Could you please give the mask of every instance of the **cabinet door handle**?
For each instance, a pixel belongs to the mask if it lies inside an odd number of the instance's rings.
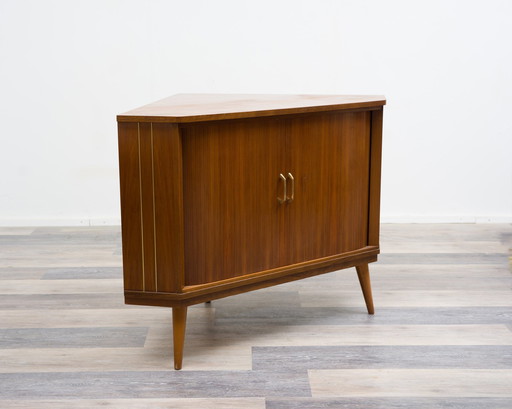
[[[285,199],[287,199],[287,202],[292,202],[294,199],[294,179],[293,175],[289,172],[287,176],[291,181],[291,195]]]
[[[279,176],[283,183],[283,198],[278,197],[277,199],[280,204],[284,203],[287,199],[287,181],[285,176],[284,176],[281,172]]]

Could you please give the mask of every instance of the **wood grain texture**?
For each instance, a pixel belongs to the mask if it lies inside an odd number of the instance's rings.
[[[512,365],[511,347],[507,345],[423,345],[419,346],[407,345],[403,346],[391,345],[376,346],[362,345],[338,347],[331,346],[261,347],[253,347],[253,370],[292,370],[296,371],[316,369],[330,369],[335,367],[339,369],[357,369],[363,366],[367,369],[389,368],[458,369],[468,368],[479,369],[488,369],[490,361],[495,369],[510,369]]]
[[[380,207],[381,174],[382,146],[383,108],[371,112],[371,140],[370,163],[369,202],[368,245],[379,245]]]
[[[187,307],[172,307],[173,327],[173,340],[174,362],[174,367],[177,371],[182,368],[183,355],[186,327],[187,311]]]
[[[279,259],[279,229],[284,216],[284,206],[280,206],[276,199],[280,193],[278,173],[283,172],[284,137],[282,121],[273,119],[210,123],[182,128],[183,146],[185,237],[185,253],[186,285],[197,285],[245,275],[284,265]]]
[[[153,146],[154,189],[155,207],[155,229],[157,276],[157,290],[161,292],[180,292],[184,284],[184,253],[183,188],[182,140],[177,126],[172,124],[152,124]]]
[[[118,136],[119,152],[120,184],[121,206],[121,216],[123,243],[123,269],[125,289],[134,290],[144,290],[144,267],[142,233],[142,219],[140,165],[139,156],[139,123],[118,123]]]
[[[379,346],[392,345],[396,346],[447,345],[453,346],[460,345],[493,345],[510,346],[512,342],[512,333],[505,324],[495,325],[490,324],[478,325],[393,325],[365,324],[359,325],[315,324],[314,319],[303,325],[288,325],[282,322],[277,328],[272,323],[272,318],[267,317],[264,321],[245,323],[238,321],[233,327],[229,318],[215,324],[214,336],[200,338],[199,333],[187,330],[189,337],[193,336],[195,341],[187,343],[187,349],[192,356],[196,347],[201,346],[219,347],[230,343],[234,346],[271,346],[275,347],[318,346],[351,346],[356,345]],[[204,335],[204,326],[195,329]],[[367,318],[366,323],[371,322],[371,318],[363,311]]]
[[[34,328],[22,328],[0,329],[0,349],[39,348],[60,348],[65,347],[69,348],[94,347],[134,347],[136,346],[143,347],[147,332],[147,327],[133,327],[129,328],[111,327],[104,327],[98,328],[92,327],[90,328]]]
[[[512,402],[498,387],[512,368],[512,317],[509,251],[512,246],[512,225],[385,225],[381,226],[382,248],[392,255],[392,263],[375,263],[372,282],[380,314],[367,316],[355,270],[344,270],[218,300],[188,308],[186,359],[183,371],[172,371],[172,322],[170,309],[125,306],[111,274],[121,266],[121,257],[115,254],[120,245],[120,227],[70,227],[36,228],[30,234],[9,230],[0,240],[0,288],[0,329],[5,348],[0,348],[0,408],[170,407],[249,407],[259,404],[268,409],[408,408],[509,409]],[[324,384],[328,375],[334,380],[321,398],[312,396],[319,381]],[[358,370],[359,376],[350,376],[346,370]]]
[[[128,342],[116,345],[89,347],[76,342],[74,349],[69,346],[61,348],[57,347],[49,348],[22,348],[0,349],[0,358],[2,362],[2,373],[53,372],[88,372],[99,371],[103,372],[130,371],[173,371],[173,363],[170,353],[171,345],[163,345],[170,337],[170,328],[164,328],[161,334],[157,337],[149,333],[145,345],[138,347],[130,347]],[[187,365],[184,370],[191,369],[208,371],[214,369],[217,362],[221,362],[222,369],[230,371],[248,371],[252,369],[252,354],[250,346],[216,345],[215,347],[193,346],[194,356],[187,357]],[[151,332],[156,332],[156,326]]]
[[[180,375],[170,375],[169,371],[122,371],[120,372],[42,373],[18,374],[0,374],[0,402],[2,398],[11,400],[23,395],[23,384],[26,383],[42,399],[51,399],[57,397],[64,399],[109,399],[120,395],[130,399],[159,398],[231,398],[273,396],[277,397],[310,396],[307,374],[301,373],[290,373],[285,377],[272,379],[266,371],[236,371],[237,376],[233,377],[232,371],[217,371],[213,374],[209,371],[185,372],[176,371],[171,372]]]
[[[153,143],[152,124],[146,123],[139,123],[139,147],[140,169],[140,197],[142,220],[142,239],[144,271],[144,290],[150,292],[156,291],[156,271],[155,248],[155,216],[154,211],[155,207],[154,194],[153,157]]]
[[[186,285],[194,285],[216,281],[334,255],[363,248],[367,240],[369,149],[369,112],[308,115],[289,120],[237,121],[183,127],[184,152],[186,243]],[[279,203],[276,199],[283,195],[283,185],[279,178],[279,174],[288,175],[289,170],[295,178],[294,187],[297,196],[293,202]],[[293,187],[288,179],[288,195]]]
[[[210,285],[185,287],[186,291],[180,294],[166,293],[150,294],[138,291],[125,291],[125,299],[127,303],[137,305],[147,305],[172,307],[186,305],[191,305],[246,292],[306,278],[365,263],[370,263],[376,261],[375,250],[370,250],[365,254],[355,254],[351,256],[344,255],[339,257],[333,257],[297,264],[292,267],[285,267],[252,275],[239,280],[235,279],[216,282],[214,286]]]
[[[137,208],[137,183],[140,221],[125,217],[126,231],[140,232],[140,236],[126,246],[141,245],[141,255],[125,250],[125,265],[139,263],[139,286],[127,283],[125,298],[128,303],[179,307],[318,274],[338,268],[358,265],[374,261],[379,242],[367,248],[368,232],[370,159],[380,164],[370,153],[372,111],[381,109],[385,101],[380,97],[342,96],[271,96],[181,95],[152,104],[128,114],[130,121],[143,114],[148,116],[137,124],[137,155],[129,151],[133,162],[138,155],[138,163],[128,163],[124,185],[130,178],[133,197],[126,200],[127,211]],[[152,113],[162,114],[168,123],[147,121]],[[377,133],[382,130],[374,125],[373,132]],[[371,223],[379,223],[374,216]]]
[[[336,370],[310,370],[312,396],[317,397],[348,396],[385,397],[408,396],[482,397],[488,396],[499,397],[512,397],[512,369],[497,369],[493,370],[479,369],[474,369],[470,371],[457,369],[402,369],[389,368],[385,369],[358,369]]]
[[[512,405],[512,398],[504,398],[486,397],[482,398],[452,397],[377,397],[375,398],[363,396],[364,397],[326,398],[298,398],[294,399],[286,398],[271,398],[266,400],[266,409],[338,409],[342,408],[359,409],[423,409],[427,408],[444,409],[509,409]]]
[[[35,403],[38,409],[66,409],[70,408],[79,409],[104,408],[115,409],[146,409],[150,408],[155,409],[196,409],[200,408],[217,409],[265,409],[265,398],[194,398],[190,399],[184,398],[147,398],[145,399],[78,399],[60,400],[54,399],[33,401],[35,400],[17,400],[3,401],[4,407],[14,409],[33,409]]]
[[[363,108],[372,109],[377,109],[386,103],[384,96],[332,95],[249,95],[223,94],[178,94],[152,103],[120,115],[116,118],[120,122],[169,122],[180,123],[214,120],[219,120],[297,114],[324,111],[342,110]]]
[[[356,266],[356,269],[358,277],[363,294],[367,309],[369,314],[374,315],[374,307],[372,293],[370,276],[369,269],[367,264],[366,264]]]
[[[287,204],[286,247],[288,251],[286,265],[356,250],[365,247],[368,221],[369,117],[368,111],[358,113],[339,113],[303,116],[290,120],[288,150],[290,154],[287,166],[296,178],[296,197],[293,202]]]
[[[507,306],[512,306],[512,299],[508,289],[490,291],[471,290],[461,292],[457,290],[433,290],[418,291],[415,293],[406,290],[390,291],[376,291],[375,297],[375,301],[378,306],[393,307],[419,307],[431,305],[434,303],[440,306],[451,307],[468,307],[475,306],[484,307]],[[351,294],[346,292],[343,299],[332,294],[327,295],[325,291],[321,290],[304,292],[303,302],[302,305],[312,307],[319,304],[326,306],[337,307],[341,307],[345,305],[349,305],[356,299],[360,297],[360,293],[356,291]],[[416,296],[421,292],[421,297]],[[322,302],[318,299],[322,297]]]
[[[122,268],[118,267],[68,267],[64,268],[53,268],[46,271],[40,278],[43,280],[67,279],[71,276],[75,279],[91,279],[95,278],[100,279],[121,279],[123,275],[122,272]]]
[[[132,275],[139,256],[125,250],[125,264],[129,265],[124,300],[129,304],[173,307],[176,314],[189,305],[320,274],[344,267],[367,265],[375,260],[378,253],[378,203],[370,206],[369,201],[379,200],[380,135],[382,128],[372,110],[382,112],[383,98],[354,96],[271,96],[179,95],[147,106],[118,117],[120,123],[137,120],[137,140],[138,176],[135,170],[134,149],[125,152],[132,158],[120,160],[123,185],[133,185],[121,194],[122,204],[129,212],[139,201],[140,221],[124,217],[127,234],[136,234],[140,224],[142,288],[134,287]],[[368,276],[359,274],[368,310],[374,313]],[[182,343],[176,342],[175,367],[181,369]],[[124,127],[120,129],[119,139],[126,138]],[[368,234],[372,234],[373,246],[368,246]],[[136,239],[130,239],[129,248],[134,247]],[[183,339],[179,331],[176,340]]]

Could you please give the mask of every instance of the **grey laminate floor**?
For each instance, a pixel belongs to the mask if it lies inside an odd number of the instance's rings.
[[[85,228],[0,228],[0,408],[241,408],[256,409],[349,408],[358,409],[392,408],[512,409],[512,276],[509,263],[509,250],[512,246],[512,225],[415,225],[382,225],[381,261],[371,265],[376,316],[367,316],[354,269],[350,269],[191,307],[189,312],[183,371],[172,370],[171,311],[163,308],[125,306],[123,302],[119,227]]]

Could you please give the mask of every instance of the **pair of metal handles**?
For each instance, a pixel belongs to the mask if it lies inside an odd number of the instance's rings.
[[[286,177],[282,173],[278,176],[281,178],[279,179],[283,181],[283,196],[282,198],[278,197],[277,199],[280,204],[282,204],[286,202],[291,203],[294,199],[294,178],[293,176],[289,171]],[[290,179],[291,183],[291,193],[289,197],[287,194],[287,180]]]

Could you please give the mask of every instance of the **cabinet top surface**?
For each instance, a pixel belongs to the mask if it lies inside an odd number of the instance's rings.
[[[178,123],[228,119],[246,118],[339,110],[344,110],[363,108],[373,108],[385,105],[386,101],[384,96],[375,95],[284,95],[206,94],[178,94],[132,110],[117,116],[118,122],[171,122]]]

